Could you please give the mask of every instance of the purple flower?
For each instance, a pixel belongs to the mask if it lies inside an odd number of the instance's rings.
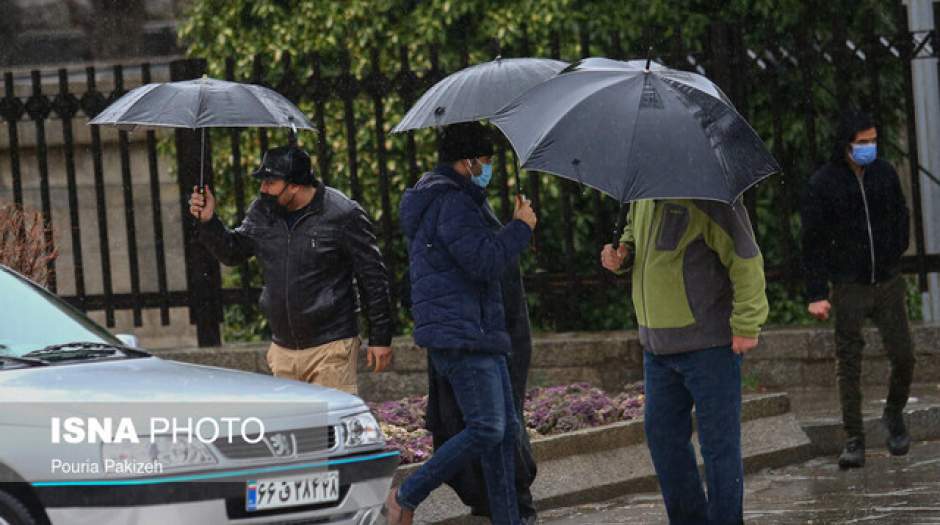
[[[627,386],[624,391],[611,396],[585,382],[572,384],[535,388],[526,393],[523,409],[526,427],[542,435],[555,434],[642,417],[645,398],[643,394],[642,382]],[[400,400],[369,404],[377,417],[387,428],[387,448],[400,451],[404,464],[425,461],[432,454],[433,442],[431,435],[424,429],[427,404],[427,396],[414,396]]]

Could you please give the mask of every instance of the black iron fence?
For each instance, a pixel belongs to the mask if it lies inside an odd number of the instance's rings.
[[[125,85],[125,67],[115,66],[104,72],[88,67],[79,93],[72,92],[75,72],[58,70],[59,90],[44,90],[41,71],[30,73],[31,94],[17,94],[14,74],[4,75],[5,96],[0,101],[0,116],[7,125],[7,165],[0,167],[0,184],[8,171],[12,201],[23,205],[23,154],[19,134],[24,122],[33,123],[36,146],[28,151],[39,179],[40,208],[49,225],[54,214],[68,213],[74,290],[65,297],[82,310],[104,310],[107,323],[113,326],[115,310],[131,310],[136,326],[142,323],[142,309],[159,308],[162,324],[170,324],[170,308],[187,306],[201,346],[219,344],[224,308],[236,305],[251,311],[259,293],[257,272],[247,262],[235,270],[235,278],[226,280],[218,263],[194,239],[186,201],[199,173],[200,147],[195,131],[176,130],[172,141],[159,142],[154,132],[147,132],[142,141],[147,162],[132,163],[128,133],[119,131],[116,150],[122,189],[120,203],[106,201],[105,153],[100,130],[91,128],[89,149],[94,187],[94,202],[79,202],[73,121],[92,117],[133,86]],[[873,28],[853,36],[836,20],[830,36],[805,32],[781,36],[772,42],[753,42],[737,27],[715,22],[704,41],[687,49],[681,38],[657,56],[664,64],[707,74],[726,90],[738,109],[770,144],[784,171],[746,195],[763,246],[773,246],[767,255],[769,280],[794,287],[798,280],[798,225],[794,222],[802,183],[827,156],[826,142],[834,115],[827,112],[853,103],[869,107],[882,127],[879,140],[885,153],[915,174],[924,171],[918,162],[909,60],[937,43],[936,34],[877,34]],[[373,214],[394,284],[396,307],[402,298],[401,282],[408,263],[396,221],[399,196],[433,161],[433,131],[389,136],[387,131],[424,90],[449,72],[472,61],[470,49],[460,51],[458,64],[442,65],[438,49],[428,49],[428,67],[412,68],[413,53],[404,48],[376,50],[369,57],[329,56],[259,56],[250,61],[229,60],[224,66],[225,78],[271,85],[310,113],[319,131],[305,145],[316,155],[318,175],[326,182],[348,193]],[[627,285],[598,267],[599,248],[610,239],[619,205],[592,190],[542,174],[518,172],[511,148],[498,146],[492,201],[501,217],[510,217],[515,187],[521,185],[541,218],[531,257],[524,263],[536,324],[557,329],[575,329],[589,321],[580,304],[621,300]],[[264,130],[214,130],[206,154],[210,185],[226,188],[230,211],[228,222],[240,221],[255,189],[246,185],[245,172],[271,143],[283,137]],[[593,55],[621,58],[646,54],[636,44],[627,50],[619,34],[593,35],[585,31],[574,35],[553,34],[547,46],[551,56],[569,59]],[[905,271],[918,274],[921,287],[926,286],[926,273],[940,271],[940,254],[926,254],[919,177],[910,177],[916,255],[905,259]],[[155,291],[143,291],[138,239],[142,237],[134,191],[144,177],[148,182],[154,260],[142,262],[155,267]],[[163,215],[159,162],[172,158],[160,152],[174,154],[181,221],[171,225]],[[97,210],[98,268],[85,265],[79,210],[92,205]],[[170,80],[195,79],[208,72],[205,60],[189,59],[168,63]],[[55,209],[50,198],[50,170],[65,170],[68,209]],[[493,56],[529,56],[532,46],[525,40],[493,44],[486,52]],[[62,165],[50,166],[46,126],[61,126]],[[179,231],[185,263],[179,269],[168,264],[167,233]],[[126,266],[130,291],[116,293],[112,280],[116,264]],[[108,208],[120,204],[123,210],[123,233],[109,227]],[[108,240],[120,235],[126,243],[126,259],[115,260]],[[100,272],[101,292],[89,293],[84,285],[90,272]],[[151,64],[133,67],[141,84],[151,81]],[[173,288],[167,275],[185,271],[185,286]],[[113,88],[102,91],[96,82],[105,73]],[[307,76],[297,76],[297,63],[306,64]]]

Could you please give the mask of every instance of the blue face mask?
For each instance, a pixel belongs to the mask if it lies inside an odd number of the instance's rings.
[[[851,156],[852,160],[859,166],[865,166],[872,163],[877,157],[877,144],[859,144],[861,145],[852,144]]]
[[[473,182],[482,188],[486,188],[491,180],[493,175],[492,164],[482,164],[482,173],[478,176],[473,176],[472,179]]]

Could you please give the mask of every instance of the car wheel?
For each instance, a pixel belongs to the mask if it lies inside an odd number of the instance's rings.
[[[36,521],[26,506],[13,496],[0,490],[0,525],[36,525]]]

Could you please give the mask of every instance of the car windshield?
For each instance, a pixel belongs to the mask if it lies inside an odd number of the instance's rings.
[[[20,357],[30,352],[54,345],[75,342],[103,343],[121,345],[120,341],[61,299],[1,266],[0,267],[0,340],[0,356]]]

